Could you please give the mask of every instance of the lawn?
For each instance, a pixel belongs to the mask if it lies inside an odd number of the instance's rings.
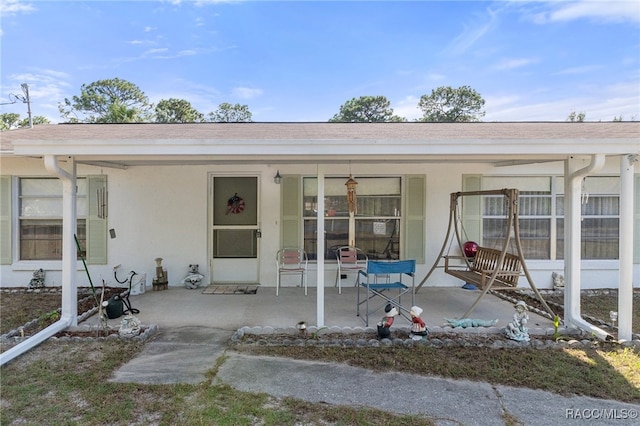
[[[278,399],[269,396],[240,392],[213,380],[218,366],[212,365],[205,380],[200,385],[149,385],[112,383],[107,380],[113,371],[142,350],[144,343],[116,340],[70,343],[48,341],[0,368],[2,390],[0,424],[81,424],[85,425],[118,424],[223,424],[234,425],[243,424],[286,425],[309,424],[382,425],[394,423],[410,425],[434,425],[433,419],[411,416],[400,416],[360,407],[339,407],[310,403],[290,398]],[[601,343],[598,347],[586,349],[534,349],[530,348],[494,349],[486,347],[431,347],[427,346],[363,348],[347,347],[230,345],[229,349],[251,353],[316,360],[342,362],[379,371],[401,371],[415,374],[481,381],[497,384],[542,389],[564,395],[576,394],[640,404],[640,350],[622,347],[614,343]],[[5,303],[17,304],[16,299],[10,302],[3,292],[0,314],[3,331],[6,324],[19,324],[23,319],[8,318],[10,314],[36,309],[35,303],[23,300],[19,302],[20,306],[5,310]],[[32,315],[44,315],[56,308],[41,306]],[[601,300],[591,299],[592,304],[601,308],[607,304],[608,297]],[[517,424],[506,412],[504,424]]]

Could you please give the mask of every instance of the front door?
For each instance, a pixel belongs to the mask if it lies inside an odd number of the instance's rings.
[[[258,260],[260,231],[258,224],[259,213],[258,198],[258,176],[211,176],[211,184],[210,203],[212,216],[210,232],[212,283],[231,284],[235,283],[242,284],[250,283],[255,284],[259,282]]]

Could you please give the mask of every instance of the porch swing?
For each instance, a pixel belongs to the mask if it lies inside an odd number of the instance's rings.
[[[444,272],[479,288],[482,292],[471,306],[461,318],[467,318],[483,297],[491,290],[514,290],[517,286],[519,278],[524,274],[532,290],[545,309],[553,319],[555,315],[536,287],[526,265],[520,240],[519,221],[519,189],[502,189],[498,190],[490,190],[450,193],[450,211],[448,229],[442,247],[432,267],[416,288],[416,294],[439,266],[440,262],[444,259]],[[459,203],[460,197],[471,196],[482,196],[485,195],[502,195],[508,204],[506,231],[503,245],[501,250],[494,248],[478,246],[474,256],[467,256],[464,249],[460,226]],[[448,247],[449,252],[453,241],[451,236],[453,230],[461,255],[453,256],[445,253]],[[517,254],[513,254],[508,252],[512,236],[515,243]],[[454,260],[458,261],[459,265],[452,265]]]

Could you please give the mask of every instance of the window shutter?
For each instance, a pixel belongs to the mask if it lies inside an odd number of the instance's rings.
[[[88,201],[86,222],[87,242],[87,254],[86,259],[89,264],[107,264],[107,219],[98,217],[98,190],[102,189],[107,190],[107,177],[104,175],[87,176],[87,197]]]
[[[426,234],[425,230],[426,218],[425,208],[426,184],[426,175],[409,175],[405,177],[406,187],[404,202],[405,219],[404,240],[404,253],[402,257],[406,259],[415,259],[417,264],[424,264],[425,260],[425,243]]]
[[[10,176],[0,176],[0,258],[0,264],[12,264],[12,222],[11,220],[12,204],[11,183],[12,181]]]
[[[461,235],[461,238],[466,238],[479,244],[482,245],[482,196],[469,196],[467,197],[461,197],[459,201],[461,205],[462,226],[464,227],[464,235]],[[463,175],[463,192],[479,191],[482,190],[482,177],[479,175]]]
[[[280,184],[281,190],[281,247],[298,247],[302,244],[301,231],[302,227],[301,223],[302,217],[301,184],[301,176],[283,176]]]

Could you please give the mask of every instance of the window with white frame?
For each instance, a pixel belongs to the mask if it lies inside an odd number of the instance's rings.
[[[355,245],[372,259],[400,259],[400,234],[402,197],[401,196],[401,177],[361,178],[357,177],[357,212],[355,216]],[[349,244],[349,212],[347,198],[346,178],[340,178],[325,178],[325,198],[323,207],[325,219],[325,259],[335,259],[335,249]],[[317,233],[317,179],[313,177],[303,178],[304,248],[310,259],[317,259],[316,237]]]
[[[519,212],[520,237],[525,257],[529,259],[547,259],[556,260],[564,258],[564,185],[562,177],[482,177],[482,189],[494,189],[506,186],[520,189]],[[594,176],[585,178],[583,185],[581,235],[581,254],[583,259],[618,259],[619,223],[619,177]],[[483,196],[482,205],[482,246],[501,248],[507,233],[507,204],[503,196]],[[515,247],[509,247],[510,252],[515,252]]]
[[[61,260],[62,256],[62,182],[55,178],[19,178],[19,216],[18,220],[19,236],[19,260]],[[84,256],[86,252],[87,180],[79,177],[76,182],[77,190],[77,236]]]
[[[619,259],[619,205],[620,183],[619,177],[592,177],[585,177],[582,182],[581,211],[581,258],[586,259]],[[557,198],[557,212],[558,242],[557,259],[564,259],[564,199],[562,179],[558,177],[559,187],[559,194]]]

